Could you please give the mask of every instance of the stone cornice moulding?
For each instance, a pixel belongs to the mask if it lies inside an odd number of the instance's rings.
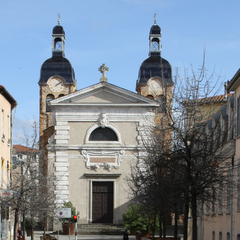
[[[69,118],[72,119],[77,119],[81,120],[84,119],[88,119],[96,121],[97,120],[99,116],[99,112],[104,111],[108,116],[110,120],[119,118],[123,119],[134,118],[141,119],[144,117],[148,118],[149,117],[155,117],[155,113],[146,109],[141,109],[144,111],[140,111],[136,109],[133,109],[133,111],[131,111],[119,108],[115,108],[107,109],[103,107],[102,109],[98,108],[90,108],[92,109],[85,107],[87,108],[82,108],[81,111],[77,108],[76,111],[72,111],[75,109],[66,109],[66,111],[62,111],[57,113],[56,116],[57,121],[64,122],[69,122]],[[59,123],[55,128],[60,126]],[[64,129],[64,125],[60,125],[63,127]]]
[[[155,110],[156,108],[154,107],[150,109],[149,110],[149,106],[144,106],[140,108],[134,108],[137,106],[133,106],[133,108],[126,109],[125,107],[127,107],[130,105],[124,106],[124,108],[119,107],[119,108],[116,108],[116,106],[109,107],[105,108],[107,107],[104,105],[98,104],[97,106],[93,107],[85,106],[81,106],[75,105],[70,108],[67,105],[66,107],[62,106],[57,110],[59,111],[55,111],[55,115],[56,117],[63,116],[67,114],[70,115],[74,115],[95,114],[101,112],[103,108],[105,111],[106,109],[106,113],[111,114],[120,114],[118,113],[127,114],[153,114],[156,112],[152,110]]]
[[[131,114],[123,116],[119,115],[111,116],[111,122],[125,122],[123,123],[130,122],[138,122],[142,121],[143,117],[143,115],[129,115]],[[71,116],[65,115],[61,117],[71,122],[80,122],[78,123],[85,122],[96,122],[97,118],[97,116],[94,116],[93,114],[91,115],[84,115],[80,116],[80,115]],[[148,116],[144,115],[145,118],[152,118],[152,116]]]
[[[70,155],[69,154],[68,159],[80,160],[78,159],[85,159],[83,155]],[[122,159],[135,160],[137,157],[134,155],[124,155],[120,158]]]
[[[61,151],[68,150],[80,150],[78,151],[85,150],[109,150],[109,144],[108,146],[104,146],[102,145],[96,146],[96,144],[91,144],[87,145],[48,145],[49,156],[54,157],[55,155],[54,151],[55,152],[57,150]],[[133,151],[138,149],[138,146],[134,145],[128,145],[124,146],[117,144],[111,146],[111,151],[118,151],[123,149],[123,147],[125,151]]]
[[[142,103],[59,103],[54,107],[62,107],[64,106],[73,108],[76,107],[91,107],[91,109],[94,107],[100,108],[98,107],[107,108],[112,107],[117,108],[115,107],[128,108],[137,108],[142,107],[140,108],[145,108],[149,109],[150,107],[155,108],[153,107],[158,107],[159,105],[158,103],[154,104]]]
[[[116,178],[116,179],[120,177],[121,175],[121,173],[111,173],[113,174],[105,173],[84,173],[84,175],[86,178],[97,179],[102,178],[100,179],[104,178],[106,179],[110,178],[111,179]]]

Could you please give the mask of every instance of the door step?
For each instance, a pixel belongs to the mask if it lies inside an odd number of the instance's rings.
[[[78,234],[91,234],[108,235],[122,235],[124,231],[124,225],[116,224],[102,224],[91,223],[87,224],[78,224]]]

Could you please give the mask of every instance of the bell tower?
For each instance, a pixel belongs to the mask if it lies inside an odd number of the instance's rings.
[[[149,37],[149,56],[155,55],[156,56],[161,56],[161,30],[159,26],[157,24],[156,17],[156,13],[154,16],[154,25],[151,27]]]
[[[60,24],[60,15],[58,15],[58,25],[53,28],[53,32],[52,35],[53,39],[52,44],[52,55],[55,56],[60,56],[65,57],[65,33],[62,26]]]
[[[46,60],[42,65],[40,75],[39,83],[40,95],[39,97],[40,101],[40,122],[39,120],[40,128],[40,138],[43,134],[43,131],[52,125],[52,111],[51,107],[48,103],[52,100],[76,91],[77,87],[77,82],[75,78],[74,70],[69,60],[65,58],[65,32],[63,28],[60,24],[60,17],[58,14],[58,24],[53,28],[52,35],[52,57]]]
[[[157,24],[156,17],[156,13],[154,16],[154,25],[151,27],[149,35],[149,57],[143,61],[140,67],[139,72],[138,79],[136,85],[136,90],[138,94],[148,97],[155,100],[167,99],[172,97],[172,86],[173,86],[171,66],[168,61],[161,57],[161,28]]]

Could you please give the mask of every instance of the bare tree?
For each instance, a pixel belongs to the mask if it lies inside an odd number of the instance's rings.
[[[25,240],[25,225],[26,217],[30,219],[31,233],[31,239],[34,240],[33,230],[35,221],[41,221],[48,216],[53,216],[55,207],[54,202],[53,186],[55,180],[54,176],[48,174],[42,171],[43,165],[42,167],[43,161],[39,161],[46,155],[39,149],[38,128],[36,121],[32,122],[32,134],[27,134],[24,130],[24,134],[21,138],[21,142],[25,148],[25,158],[22,160],[17,168],[13,168],[11,174],[11,189],[13,193],[12,199],[10,199],[14,216],[14,240],[16,240],[17,236],[17,229],[18,229],[20,214],[23,219],[23,237]]]
[[[128,180],[135,196],[141,202],[158,208],[160,212],[170,208],[175,212],[175,218],[178,214],[178,210],[183,202],[184,208],[184,239],[187,240],[188,220],[189,213],[192,218],[192,239],[197,240],[197,223],[199,214],[203,211],[204,203],[213,207],[220,198],[219,186],[232,185],[227,183],[231,180],[228,176],[230,165],[225,163],[230,162],[233,152],[232,143],[233,139],[229,139],[229,131],[233,125],[232,121],[225,117],[226,121],[222,121],[223,115],[223,104],[226,104],[226,99],[224,100],[224,95],[216,97],[218,91],[217,84],[213,85],[213,80],[217,83],[220,78],[213,73],[208,77],[204,61],[197,75],[192,68],[190,76],[186,70],[182,78],[176,71],[172,100],[166,102],[163,97],[159,109],[156,110],[156,118],[155,125],[148,128],[144,134],[143,141],[146,152],[144,156],[139,157],[137,164],[132,167],[132,172],[131,176]],[[214,101],[222,97],[223,101]],[[177,235],[177,231],[175,231],[175,238]],[[177,228],[177,221],[175,221]]]

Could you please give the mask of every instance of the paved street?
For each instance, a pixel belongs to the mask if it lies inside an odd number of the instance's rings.
[[[77,238],[79,240],[113,240],[122,240],[123,238],[123,236],[119,235],[78,235]],[[40,240],[40,236],[43,236],[43,231],[35,231],[34,234],[34,240]],[[69,240],[69,236],[67,235],[59,235],[59,240]],[[135,236],[129,236],[129,240],[134,240],[136,239]],[[75,235],[71,235],[70,238],[70,240],[75,240]],[[30,240],[32,238],[28,237],[27,236],[26,240]],[[53,234],[55,235],[50,235],[57,237],[57,235]]]

